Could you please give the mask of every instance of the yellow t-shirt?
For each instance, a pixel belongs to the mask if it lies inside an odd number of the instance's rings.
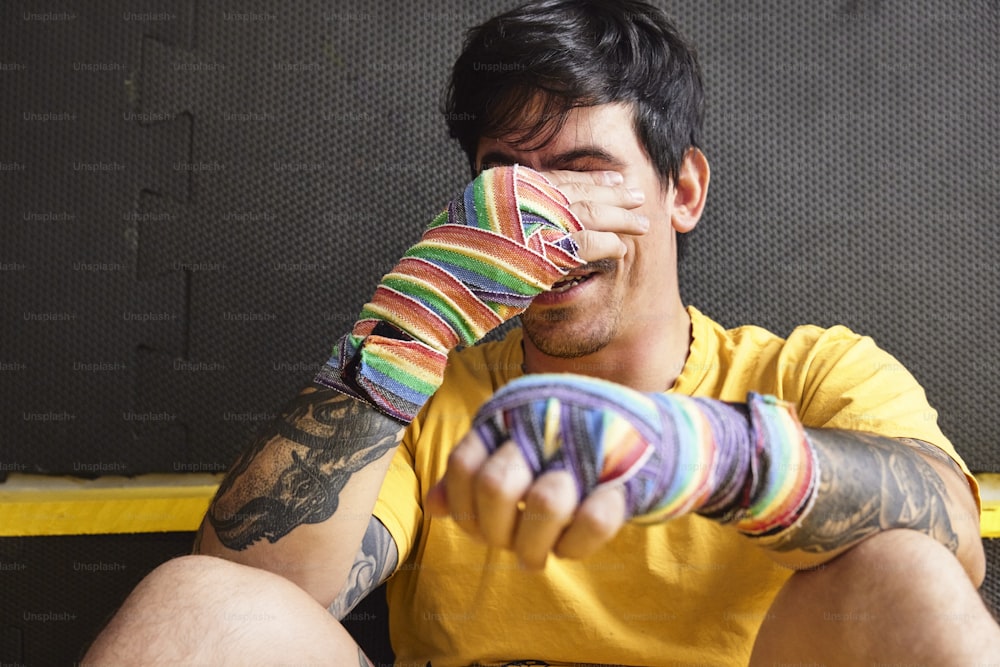
[[[443,384],[409,428],[389,470],[374,512],[389,530],[400,552],[400,566],[388,584],[391,637],[398,664],[440,667],[522,661],[526,664],[583,663],[641,665],[712,664],[746,665],[758,629],[776,593],[793,572],[774,564],[760,548],[734,531],[694,514],[653,526],[626,525],[611,542],[587,560],[550,559],[542,572],[521,571],[510,553],[488,548],[468,537],[450,519],[433,519],[421,510],[426,491],[443,476],[449,451],[468,430],[477,409],[501,386],[522,374],[521,331],[513,330],[503,341],[476,346],[451,356]],[[807,427],[864,430],[892,437],[909,437],[935,443],[964,465],[937,425],[937,416],[914,377],[870,339],[840,327],[799,326],[785,340],[754,325],[726,330],[691,307],[693,341],[687,361],[671,392],[738,402],[751,390],[792,401]]]

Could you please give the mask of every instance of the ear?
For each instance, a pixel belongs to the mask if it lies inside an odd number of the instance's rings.
[[[679,233],[688,233],[697,225],[704,209],[710,178],[710,170],[707,160],[702,151],[697,148],[691,147],[686,153],[679,170],[679,175],[674,184],[672,226]]]

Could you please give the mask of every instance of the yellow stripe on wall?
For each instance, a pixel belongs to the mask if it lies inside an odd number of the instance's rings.
[[[0,485],[0,537],[23,536],[103,534],[190,531],[196,530],[222,478],[222,474],[195,473],[142,475],[130,478],[110,476],[90,480],[11,473],[6,482]]]
[[[108,476],[92,480],[13,473],[0,486],[0,537],[139,533],[196,531],[223,476],[203,473],[140,475],[132,478]],[[1000,474],[978,474],[982,503],[981,533],[983,537],[1000,538]]]
[[[976,478],[980,486],[980,496],[982,501],[981,532],[982,537],[991,538],[1000,538],[1000,474],[976,474]]]

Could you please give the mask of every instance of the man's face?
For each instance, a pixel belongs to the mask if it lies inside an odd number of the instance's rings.
[[[560,131],[544,146],[535,150],[523,150],[500,139],[482,138],[477,151],[477,166],[481,169],[507,164],[518,163],[540,171],[616,171],[624,177],[624,186],[641,189],[645,196],[644,204],[632,211],[645,215],[650,221],[650,231],[642,236],[620,235],[628,250],[624,258],[590,263],[585,268],[589,272],[582,281],[565,289],[560,288],[539,295],[521,318],[526,340],[546,355],[568,358],[593,354],[612,344],[627,345],[634,336],[649,335],[657,326],[657,319],[677,295],[676,260],[671,221],[672,188],[665,188],[633,132],[633,115],[630,106],[617,104],[572,109]]]

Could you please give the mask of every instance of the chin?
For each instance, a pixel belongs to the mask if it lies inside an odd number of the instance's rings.
[[[558,358],[578,358],[599,352],[613,340],[613,327],[603,323],[591,321],[573,323],[565,315],[558,312],[547,312],[542,316],[522,317],[522,327],[525,338],[537,349],[545,355]]]
[[[623,300],[609,285],[608,274],[594,273],[578,285],[560,293],[546,295],[546,299],[532,304],[521,316],[522,328],[526,339],[540,352],[554,358],[577,358],[597,353],[613,342],[621,330]]]

